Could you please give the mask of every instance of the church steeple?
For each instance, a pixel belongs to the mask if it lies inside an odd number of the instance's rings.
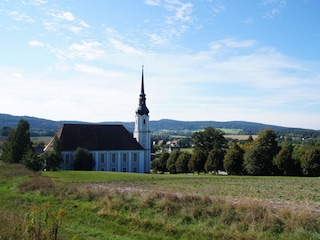
[[[134,136],[134,137],[141,146],[145,149],[144,156],[144,172],[150,172],[151,152],[151,133],[149,129],[149,111],[146,105],[146,96],[144,90],[144,69],[142,65],[142,69],[141,90],[139,100],[139,105],[136,111],[135,121]]]
[[[149,111],[146,105],[146,96],[144,92],[144,68],[142,65],[142,72],[141,87],[141,91],[139,99],[139,105],[136,111],[137,114],[142,115],[148,115]]]

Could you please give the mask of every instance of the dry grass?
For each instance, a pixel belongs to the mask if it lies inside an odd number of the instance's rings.
[[[214,221],[241,232],[247,231],[250,229],[254,231],[269,231],[275,234],[288,233],[300,229],[312,232],[320,232],[320,213],[316,210],[319,208],[304,207],[299,204],[290,203],[276,204],[272,201],[258,199],[244,198],[220,197],[210,197],[207,195],[197,195],[177,193],[173,193],[151,190],[147,191],[130,188],[120,189],[109,184],[86,184],[85,186],[77,184],[76,188],[80,191],[77,194],[82,200],[88,198],[87,200],[95,199],[98,203],[97,216],[106,216],[110,215],[115,216],[120,212],[125,212],[131,216],[148,216],[152,219],[157,218],[157,220],[166,224],[172,220],[183,225],[188,224],[197,224],[200,222],[205,225],[210,226]],[[81,191],[82,194],[78,195]]]
[[[9,211],[2,209],[0,209],[0,238],[1,240],[12,239],[20,239],[23,233],[24,223],[23,219],[24,219],[23,215],[19,212],[13,213]]]
[[[23,165],[21,164],[9,164],[1,163],[0,161],[0,170],[1,168],[0,174],[0,178],[10,178],[24,176],[35,176],[39,175],[39,174],[28,169]]]
[[[37,176],[30,178],[30,179],[19,184],[18,188],[21,193],[29,192],[33,191],[32,192],[39,194],[44,194],[42,195],[48,194],[52,194],[55,188],[54,187],[54,183],[52,179],[50,178],[38,176]]]

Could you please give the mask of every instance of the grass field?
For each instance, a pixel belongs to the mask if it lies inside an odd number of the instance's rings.
[[[246,140],[248,139],[250,135],[235,135],[232,134],[228,135],[224,135],[224,136],[227,140],[228,138],[242,140]],[[258,135],[251,135],[254,140],[257,139]]]
[[[33,142],[45,142],[43,143],[47,144],[51,141],[53,137],[47,136],[41,136],[37,137],[32,137],[31,140]]]
[[[166,175],[75,171],[43,172],[39,175],[25,170],[22,166],[0,164],[0,239],[23,239],[14,237],[23,235],[27,240],[26,225],[30,224],[25,219],[26,214],[41,217],[43,206],[48,207],[50,212],[57,213],[49,216],[61,217],[61,225],[59,229],[58,239],[242,239],[320,239],[320,178],[278,177],[225,176],[201,175]],[[42,222],[42,231],[46,229]]]

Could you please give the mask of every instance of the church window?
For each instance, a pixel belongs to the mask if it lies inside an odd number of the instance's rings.
[[[111,171],[114,172],[117,170],[114,168],[112,168]]]
[[[111,156],[111,160],[113,164],[114,163],[116,162],[116,154],[114,152]]]
[[[122,156],[122,160],[124,164],[125,163],[127,162],[127,154],[124,153]]]
[[[127,168],[124,167],[122,170],[122,172],[127,172]]]
[[[103,163],[105,162],[105,156],[106,155],[102,154],[100,156],[100,162]]]
[[[134,167],[133,170],[133,172],[137,172],[137,167]]]
[[[143,122],[144,126],[146,124],[146,120],[144,118]]]
[[[133,161],[135,164],[138,160],[138,155],[139,154],[135,153],[133,155]]]
[[[104,168],[101,168],[101,171],[104,171]]]

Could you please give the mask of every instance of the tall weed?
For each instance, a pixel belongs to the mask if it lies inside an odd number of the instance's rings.
[[[33,206],[29,212],[25,216],[25,233],[29,239],[38,240],[58,240],[58,234],[62,224],[65,215],[65,211],[61,209],[56,212],[52,211],[50,204],[43,204],[39,206]]]

